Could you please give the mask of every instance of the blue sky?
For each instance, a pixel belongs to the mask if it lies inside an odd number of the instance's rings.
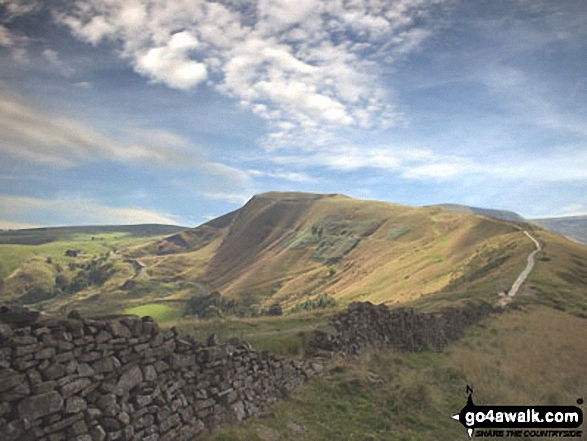
[[[529,218],[587,213],[587,5],[586,1],[538,1],[398,0],[394,1],[232,0],[213,2],[193,0],[0,0],[0,228],[51,225],[169,223],[193,226],[239,207],[254,194],[271,190],[334,193],[411,205],[426,205],[446,202],[513,210]]]

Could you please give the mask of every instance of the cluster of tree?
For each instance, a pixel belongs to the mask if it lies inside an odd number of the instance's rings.
[[[194,296],[188,300],[184,314],[186,316],[196,316],[202,319],[216,318],[228,316],[249,317],[256,317],[266,315],[278,316],[283,314],[283,310],[281,304],[277,303],[272,304],[269,308],[262,308],[258,305],[254,304],[249,306],[240,305],[236,300],[223,297],[217,292],[213,292],[209,294]]]
[[[203,319],[210,318],[221,317],[227,315],[235,315],[238,308],[236,300],[223,298],[218,292],[211,292],[213,293],[191,297],[188,301],[183,315],[196,316]]]
[[[63,293],[75,293],[91,286],[102,286],[115,272],[113,262],[107,262],[107,257],[101,257],[84,263],[70,263],[68,266],[71,271],[78,270],[74,277],[70,280],[61,272],[55,277],[55,288],[56,294]]]
[[[332,308],[337,306],[337,300],[327,294],[322,293],[313,299],[307,300],[300,304],[296,305],[288,310],[289,313],[295,313],[303,311],[314,310],[319,309]]]

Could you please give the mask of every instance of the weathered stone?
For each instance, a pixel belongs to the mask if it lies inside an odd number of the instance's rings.
[[[72,425],[71,430],[73,434],[78,436],[83,435],[88,433],[88,428],[86,423],[82,420],[79,421]]]
[[[134,397],[135,402],[139,409],[147,406],[152,403],[153,400],[151,396],[147,395],[138,395]]]
[[[19,374],[14,374],[4,378],[0,378],[0,392],[3,392],[11,389],[22,383],[23,379],[24,381],[24,376]]]
[[[35,344],[28,345],[24,346],[19,346],[15,348],[14,355],[16,357],[21,357],[28,354],[32,354],[40,350],[40,345],[36,344],[36,338],[35,340]]]
[[[87,407],[87,403],[83,398],[76,396],[72,396],[66,400],[65,411],[70,414],[79,412],[84,411]]]
[[[114,320],[110,321],[109,320],[107,327],[114,337],[130,338],[132,335],[129,329],[123,324],[120,321]]]
[[[95,374],[94,370],[91,366],[86,363],[80,363],[77,368],[77,372],[80,377],[89,377]]]
[[[7,324],[0,322],[0,341],[3,340],[9,339],[13,334],[12,328]]]
[[[113,394],[108,394],[104,395],[98,400],[97,405],[101,410],[105,411],[116,406],[117,400],[115,395]]]
[[[113,432],[117,431],[121,429],[122,425],[116,418],[108,417],[103,417],[101,420],[101,424],[103,428],[104,428],[106,432]]]
[[[40,313],[37,311],[25,310],[23,311],[9,311],[0,313],[0,321],[13,324],[17,326],[25,326],[30,325],[38,320]]]
[[[240,401],[235,403],[232,407],[232,409],[236,418],[239,422],[244,420],[246,417],[246,415],[243,403]]]
[[[54,358],[54,362],[59,363],[64,363],[70,361],[74,359],[74,356],[73,352],[64,352],[57,354]]]
[[[107,373],[112,372],[115,368],[116,366],[114,361],[112,357],[108,357],[108,358],[99,359],[92,364],[92,367],[96,373]]]
[[[105,430],[99,425],[95,425],[97,426],[93,426],[90,430],[92,441],[104,441],[107,435],[106,434]]]
[[[78,414],[65,418],[48,426],[44,430],[46,434],[57,432],[62,430],[71,426],[83,418],[83,414]]]
[[[30,396],[30,388],[27,382],[21,382],[12,388],[4,392],[0,393],[0,402],[7,402],[21,399]]]
[[[156,371],[154,366],[153,365],[143,366],[143,372],[144,380],[147,381],[155,381],[157,378],[157,371]]]
[[[21,418],[25,419],[34,420],[38,418],[58,412],[63,409],[63,398],[55,391],[30,397],[23,400],[18,404],[18,411]]]
[[[123,374],[120,378],[116,386],[124,391],[128,391],[134,387],[138,386],[143,380],[143,376],[142,371],[139,366],[135,366]]]
[[[61,387],[61,393],[65,399],[66,398],[77,393],[85,388],[91,384],[91,380],[86,378],[82,378],[68,383]]]
[[[33,393],[36,394],[41,394],[49,392],[55,389],[56,383],[55,381],[46,381],[34,385],[32,388]]]

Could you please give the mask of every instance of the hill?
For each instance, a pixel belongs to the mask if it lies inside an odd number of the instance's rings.
[[[587,215],[581,216],[572,216],[552,218],[532,219],[531,221],[558,234],[565,236],[581,243],[587,245]]]
[[[96,226],[75,226],[38,228],[11,230],[0,230],[0,244],[12,244],[35,245],[72,239],[77,235],[95,235],[113,233],[124,233],[134,237],[150,237],[174,234],[187,228],[173,225],[151,224],[141,224],[139,225],[118,225]]]
[[[539,226],[583,244],[587,244],[587,216],[570,216],[551,218],[531,219],[527,219],[512,211],[482,208],[455,204],[439,204],[435,206],[449,211],[481,215],[523,224],[533,223]]]
[[[116,245],[116,253],[103,253],[114,246],[107,239],[92,241],[87,237],[79,257],[62,256],[74,244],[59,241],[26,249],[34,249],[37,257],[24,259],[3,279],[0,299],[32,304],[47,311],[76,309],[107,313],[130,312],[173,319],[182,315],[194,297],[219,293],[220,298],[209,298],[214,314],[233,313],[254,314],[278,304],[280,312],[311,308],[337,303],[341,306],[355,300],[389,304],[410,303],[424,309],[433,309],[475,298],[495,301],[498,292],[508,288],[524,267],[527,256],[533,249],[533,243],[521,232],[519,224],[498,219],[445,210],[439,207],[412,207],[382,202],[357,200],[346,196],[273,192],[255,196],[241,208],[200,226],[154,240],[127,237]],[[575,299],[577,280],[583,281],[583,269],[574,262],[584,258],[585,250],[570,250],[577,245],[527,224],[540,239],[560,246],[560,255],[549,263],[549,286],[568,283],[572,308],[580,311],[583,304],[580,298]],[[60,251],[48,260],[43,247],[59,246]],[[558,261],[570,264],[574,270],[559,271]],[[24,247],[20,245],[2,245],[6,247]]]
[[[474,214],[496,218],[514,222],[524,223],[528,223],[528,220],[516,213],[511,211],[505,210],[491,209],[468,206],[456,204],[442,204],[434,205],[445,210],[456,212]]]

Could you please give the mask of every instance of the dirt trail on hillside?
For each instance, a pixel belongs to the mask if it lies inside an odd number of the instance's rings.
[[[527,264],[525,268],[515,281],[507,294],[501,293],[502,297],[499,302],[500,306],[505,306],[510,303],[512,299],[517,293],[521,285],[523,284],[533,268],[535,263],[535,256],[541,249],[539,242],[526,231],[523,232],[535,243],[536,249],[530,253],[527,259]]]

